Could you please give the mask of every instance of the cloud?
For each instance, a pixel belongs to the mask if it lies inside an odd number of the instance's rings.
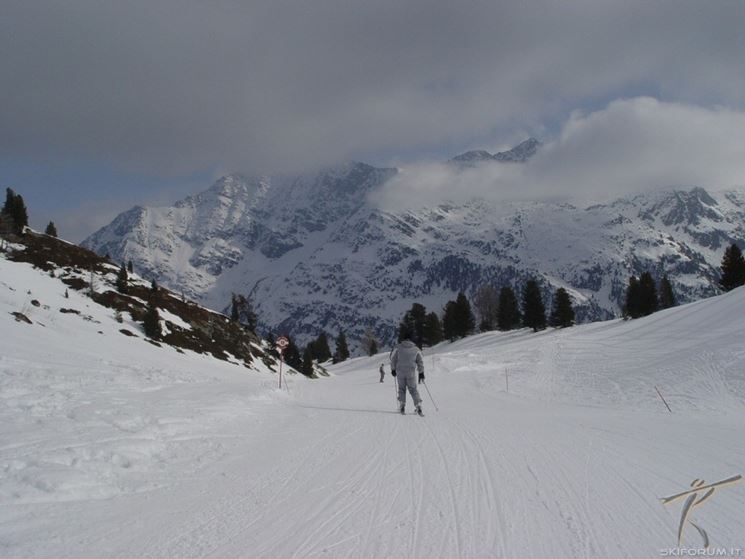
[[[585,0],[513,2],[430,0],[319,0],[312,2],[214,0],[137,0],[104,3],[97,0],[4,0],[0,28],[0,108],[0,148],[6,156],[94,159],[148,173],[174,174],[219,167],[252,173],[303,167],[342,158],[461,145],[475,138],[504,137],[516,128],[536,127],[571,110],[642,92],[662,99],[712,106],[715,102],[742,109],[745,75],[742,71],[744,2],[734,0],[703,3],[699,0]]]
[[[54,221],[60,236],[66,240],[77,243],[82,242],[87,236],[112,222],[117,215],[130,208],[117,204],[112,204],[110,200],[99,202],[84,202],[77,208],[55,213],[56,217],[51,215],[49,220]],[[42,224],[46,223],[45,216],[37,216],[37,227],[43,231]]]
[[[557,138],[547,141],[533,158],[524,164],[483,163],[477,167],[460,170],[456,166],[440,163],[421,163],[402,168],[401,173],[384,186],[372,199],[374,204],[387,209],[428,205],[446,201],[461,202],[474,197],[501,200],[540,198],[601,200],[620,195],[662,188],[700,186],[712,188],[726,188],[745,185],[745,112],[722,108],[706,108],[680,103],[665,103],[649,97],[613,101],[606,108],[589,113],[576,111],[565,122]]]

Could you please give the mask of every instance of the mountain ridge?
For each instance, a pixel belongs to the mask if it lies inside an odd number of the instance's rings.
[[[485,162],[501,162],[524,163],[534,156],[543,144],[535,138],[531,137],[509,150],[492,154],[485,150],[472,150],[453,157],[450,161],[460,165],[471,166]]]
[[[233,291],[252,295],[263,329],[290,333],[302,341],[314,338],[322,329],[334,335],[343,328],[351,340],[360,339],[366,330],[372,330],[381,342],[389,342],[402,314],[415,300],[438,312],[460,290],[472,296],[483,283],[520,287],[530,276],[539,280],[546,302],[555,288],[566,287],[574,299],[579,321],[618,317],[628,277],[647,269],[658,277],[668,273],[681,303],[714,294],[719,265],[725,245],[745,239],[745,194],[737,191],[711,193],[699,187],[640,194],[589,207],[549,201],[496,203],[483,200],[439,205],[412,210],[384,211],[370,204],[366,196],[397,174],[397,170],[352,163],[307,176],[250,178],[236,174],[220,178],[211,188],[167,208],[132,208],[82,243],[119,261],[133,260],[140,272],[215,309],[225,309]]]

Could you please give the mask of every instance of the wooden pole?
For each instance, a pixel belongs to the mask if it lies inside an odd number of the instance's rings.
[[[656,385],[655,388],[655,389],[660,398],[663,402],[667,408],[670,413],[672,413],[672,411],[670,407],[666,401],[657,387]]]
[[[282,385],[282,372],[283,356],[282,352],[280,352],[280,356],[279,373],[279,388],[281,391]]]

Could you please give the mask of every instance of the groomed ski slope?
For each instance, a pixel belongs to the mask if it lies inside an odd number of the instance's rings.
[[[696,477],[712,483],[745,472],[745,289],[633,321],[609,321],[558,331],[483,334],[426,351],[427,380],[439,412],[422,389],[426,418],[396,413],[392,378],[380,385],[377,370],[388,355],[355,359],[332,368],[332,378],[312,381],[292,376],[289,393],[274,388],[276,376],[154,346],[109,332],[104,315],[92,334],[70,330],[67,315],[48,315],[46,327],[15,323],[10,315],[29,294],[8,290],[10,265],[2,260],[0,306],[0,556],[74,558],[311,558],[659,558],[661,551],[676,547],[682,501],[665,507],[658,499],[686,490]],[[745,548],[745,482],[720,489],[691,515],[709,534],[713,548]],[[38,294],[53,285],[33,270],[13,268],[13,278]],[[701,548],[699,534],[689,525],[684,532],[684,547]],[[669,414],[653,387],[658,386],[674,412]]]

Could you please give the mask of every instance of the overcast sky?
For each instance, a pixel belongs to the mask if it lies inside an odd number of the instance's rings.
[[[745,3],[741,0],[547,1],[358,0],[266,1],[129,0],[121,3],[98,0],[2,0],[0,24],[0,186],[10,186],[25,196],[35,227],[55,219],[63,236],[77,241],[132,204],[168,203],[186,194],[205,189],[217,174],[230,171],[253,173],[300,170],[352,158],[376,164],[410,164],[410,177],[426,161],[446,159],[471,147],[499,151],[532,135],[546,141],[546,151],[523,176],[494,180],[529,180],[540,193],[554,176],[553,189],[612,192],[665,182],[718,185],[722,182],[745,183]],[[416,182],[399,185],[421,195]]]

